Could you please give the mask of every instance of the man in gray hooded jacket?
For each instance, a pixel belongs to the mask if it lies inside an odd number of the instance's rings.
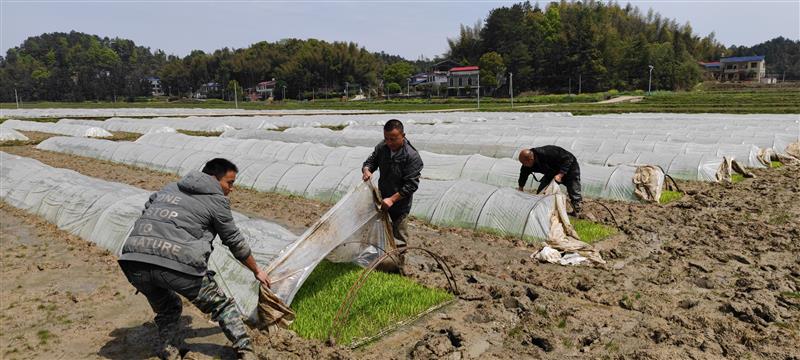
[[[192,171],[176,183],[171,183],[161,190],[151,195],[140,218],[136,221],[130,234],[124,243],[119,263],[130,283],[146,297],[156,315],[155,320],[159,336],[158,357],[177,360],[184,345],[179,334],[178,322],[182,312],[181,300],[176,294],[180,294],[218,322],[227,338],[231,341],[240,358],[255,358],[250,338],[233,299],[226,296],[219,288],[213,278],[214,273],[207,268],[209,257],[212,251],[212,242],[217,235],[234,256],[253,272],[257,280],[269,287],[268,275],[258,267],[242,234],[234,223],[228,197],[232,189],[238,170],[234,164],[225,159],[218,158],[207,162],[202,171]]]

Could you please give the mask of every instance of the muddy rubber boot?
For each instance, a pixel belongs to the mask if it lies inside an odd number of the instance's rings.
[[[180,333],[180,325],[176,322],[164,325],[158,329],[159,346],[157,350],[157,354],[160,359],[169,360],[179,360],[182,358],[181,349],[188,350],[188,346],[186,346]]]
[[[572,212],[568,212],[568,216],[574,217],[579,219],[582,218],[582,208],[580,204],[571,204],[573,209],[573,211]]]
[[[237,354],[237,359],[244,360],[258,360],[259,358],[253,351],[249,350],[239,350]]]
[[[185,360],[210,360],[215,359],[212,357],[198,352],[188,351],[187,353],[183,355],[182,359]]]
[[[159,359],[166,360],[181,360],[181,355],[179,349],[173,345],[169,344],[164,344],[157,352]]]

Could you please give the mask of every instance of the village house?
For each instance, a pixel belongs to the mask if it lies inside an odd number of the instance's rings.
[[[479,86],[479,80],[480,68],[477,66],[465,66],[461,67],[453,67],[448,73],[448,92],[457,96],[472,94]]]
[[[748,56],[744,57],[734,57],[720,58],[721,74],[721,81],[761,82],[759,81],[766,76],[766,65],[764,56]]]

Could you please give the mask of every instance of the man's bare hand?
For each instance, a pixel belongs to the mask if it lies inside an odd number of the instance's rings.
[[[555,175],[554,180],[555,178],[555,181],[559,183],[561,182],[563,178],[563,174],[559,173],[560,174]]]
[[[271,287],[271,283],[269,278],[266,272],[262,270],[259,270],[255,275],[256,279],[263,285],[269,288]]]
[[[384,198],[381,203],[381,209],[383,210],[387,210],[393,206],[394,202],[395,201],[391,198]]]
[[[366,168],[364,168],[362,172],[362,179],[363,181],[367,181],[371,179],[372,173]]]

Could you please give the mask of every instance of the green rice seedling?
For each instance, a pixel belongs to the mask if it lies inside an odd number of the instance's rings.
[[[666,204],[679,199],[683,197],[683,193],[678,191],[664,190],[661,194],[659,201],[659,203],[664,204]]]
[[[371,336],[400,322],[411,319],[431,308],[453,299],[452,295],[444,290],[427,288],[403,276],[379,272],[373,272],[359,292],[357,298],[351,308],[348,320],[341,329],[337,343],[349,344],[356,340]],[[291,328],[301,336],[307,338],[326,340],[334,318],[350,287],[355,283],[363,269],[353,264],[334,263],[323,261],[313,272],[298,293],[292,305],[297,315]]]
[[[591,244],[606,238],[616,233],[616,229],[610,226],[596,223],[587,220],[570,218],[570,221],[576,231],[580,237],[582,241]]]

